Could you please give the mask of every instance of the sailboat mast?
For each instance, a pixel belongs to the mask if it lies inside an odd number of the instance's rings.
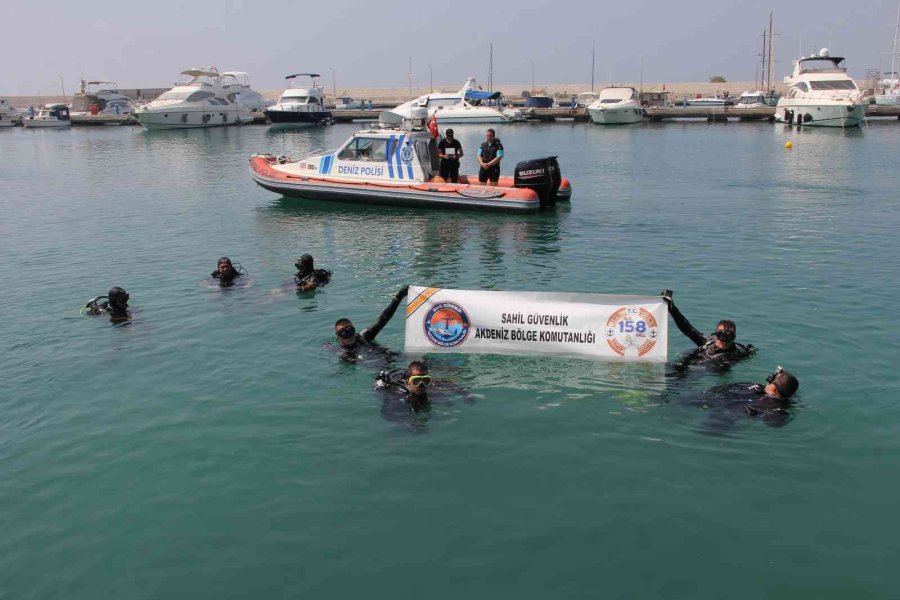
[[[592,58],[591,81],[591,92],[594,92],[595,67],[595,42],[592,42]]]
[[[766,56],[766,39],[767,32],[763,29],[762,36],[762,49],[761,58],[757,65],[757,80],[760,86],[760,89],[765,89],[764,80],[766,76],[766,63],[767,65]]]
[[[895,64],[897,53],[898,32],[900,34],[900,4],[898,4],[898,9],[897,22],[895,28],[895,34],[892,53],[892,63],[891,70],[890,79],[892,86],[892,91],[894,86],[894,80],[897,79],[895,68]]]
[[[493,45],[491,42],[490,46],[489,63],[489,77],[488,75],[489,92],[493,92]]]
[[[772,56],[773,48],[773,39],[774,35],[773,28],[773,13],[770,12],[769,37],[768,62],[767,63],[767,72],[766,91],[769,91],[772,87],[772,80],[773,60]]]

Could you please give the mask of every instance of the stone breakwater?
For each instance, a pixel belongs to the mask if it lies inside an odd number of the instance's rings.
[[[673,100],[697,95],[708,96],[726,92],[731,96],[737,98],[744,91],[757,89],[758,85],[753,82],[706,83],[644,83],[642,87],[639,82],[617,82],[612,84],[606,83],[595,83],[594,92],[610,85],[617,85],[641,88],[645,91],[669,91]],[[366,99],[381,104],[398,104],[429,93],[427,88],[413,87],[411,93],[409,87],[382,88],[360,87],[342,87],[336,89],[337,96],[350,96],[356,99]],[[557,84],[540,86],[533,93],[541,95],[549,95],[563,100],[583,92],[591,91],[589,84]],[[51,96],[1,96],[8,100],[15,107],[25,107],[60,102],[71,103],[73,97]],[[530,91],[530,85],[516,84],[502,84],[495,88],[511,99],[521,99],[523,91]],[[169,88],[141,88],[142,96],[146,99],[151,99]],[[284,89],[276,89],[258,90],[266,99],[276,100]],[[462,86],[461,82],[455,85],[451,84],[435,85],[435,91],[456,91]],[[330,102],[334,96],[331,86],[326,86],[326,102]],[[130,95],[131,90],[123,89],[123,93]],[[777,89],[781,91],[780,83]]]

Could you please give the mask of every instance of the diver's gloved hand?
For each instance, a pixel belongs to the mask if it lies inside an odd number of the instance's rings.
[[[671,304],[673,300],[672,297],[674,292],[673,291],[668,289],[665,289],[660,292],[660,294],[662,298],[667,304]]]
[[[408,293],[409,285],[404,285],[404,286],[400,288],[400,289],[395,296],[396,299],[399,300],[406,297]]]

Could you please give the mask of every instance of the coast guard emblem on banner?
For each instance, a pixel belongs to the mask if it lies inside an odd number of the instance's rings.
[[[444,301],[436,304],[427,311],[423,320],[424,331],[427,338],[432,344],[445,348],[457,346],[465,341],[470,329],[470,320],[464,309],[456,303],[449,301]]]
[[[622,356],[631,355],[643,356],[653,348],[657,341],[659,334],[657,321],[653,315],[642,307],[622,307],[612,314],[606,324],[606,336],[607,342],[613,351]]]

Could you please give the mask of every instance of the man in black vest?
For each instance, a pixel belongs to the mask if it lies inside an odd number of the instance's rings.
[[[463,155],[461,143],[455,139],[453,129],[447,129],[444,137],[438,145],[438,155],[441,159],[440,164],[440,175],[445,181],[453,183],[458,183],[459,169],[459,160]]]
[[[479,183],[496,186],[500,176],[500,162],[504,155],[502,143],[495,136],[495,131],[489,128],[486,133],[486,141],[480,146],[478,154],[478,160],[481,167],[479,173]]]

